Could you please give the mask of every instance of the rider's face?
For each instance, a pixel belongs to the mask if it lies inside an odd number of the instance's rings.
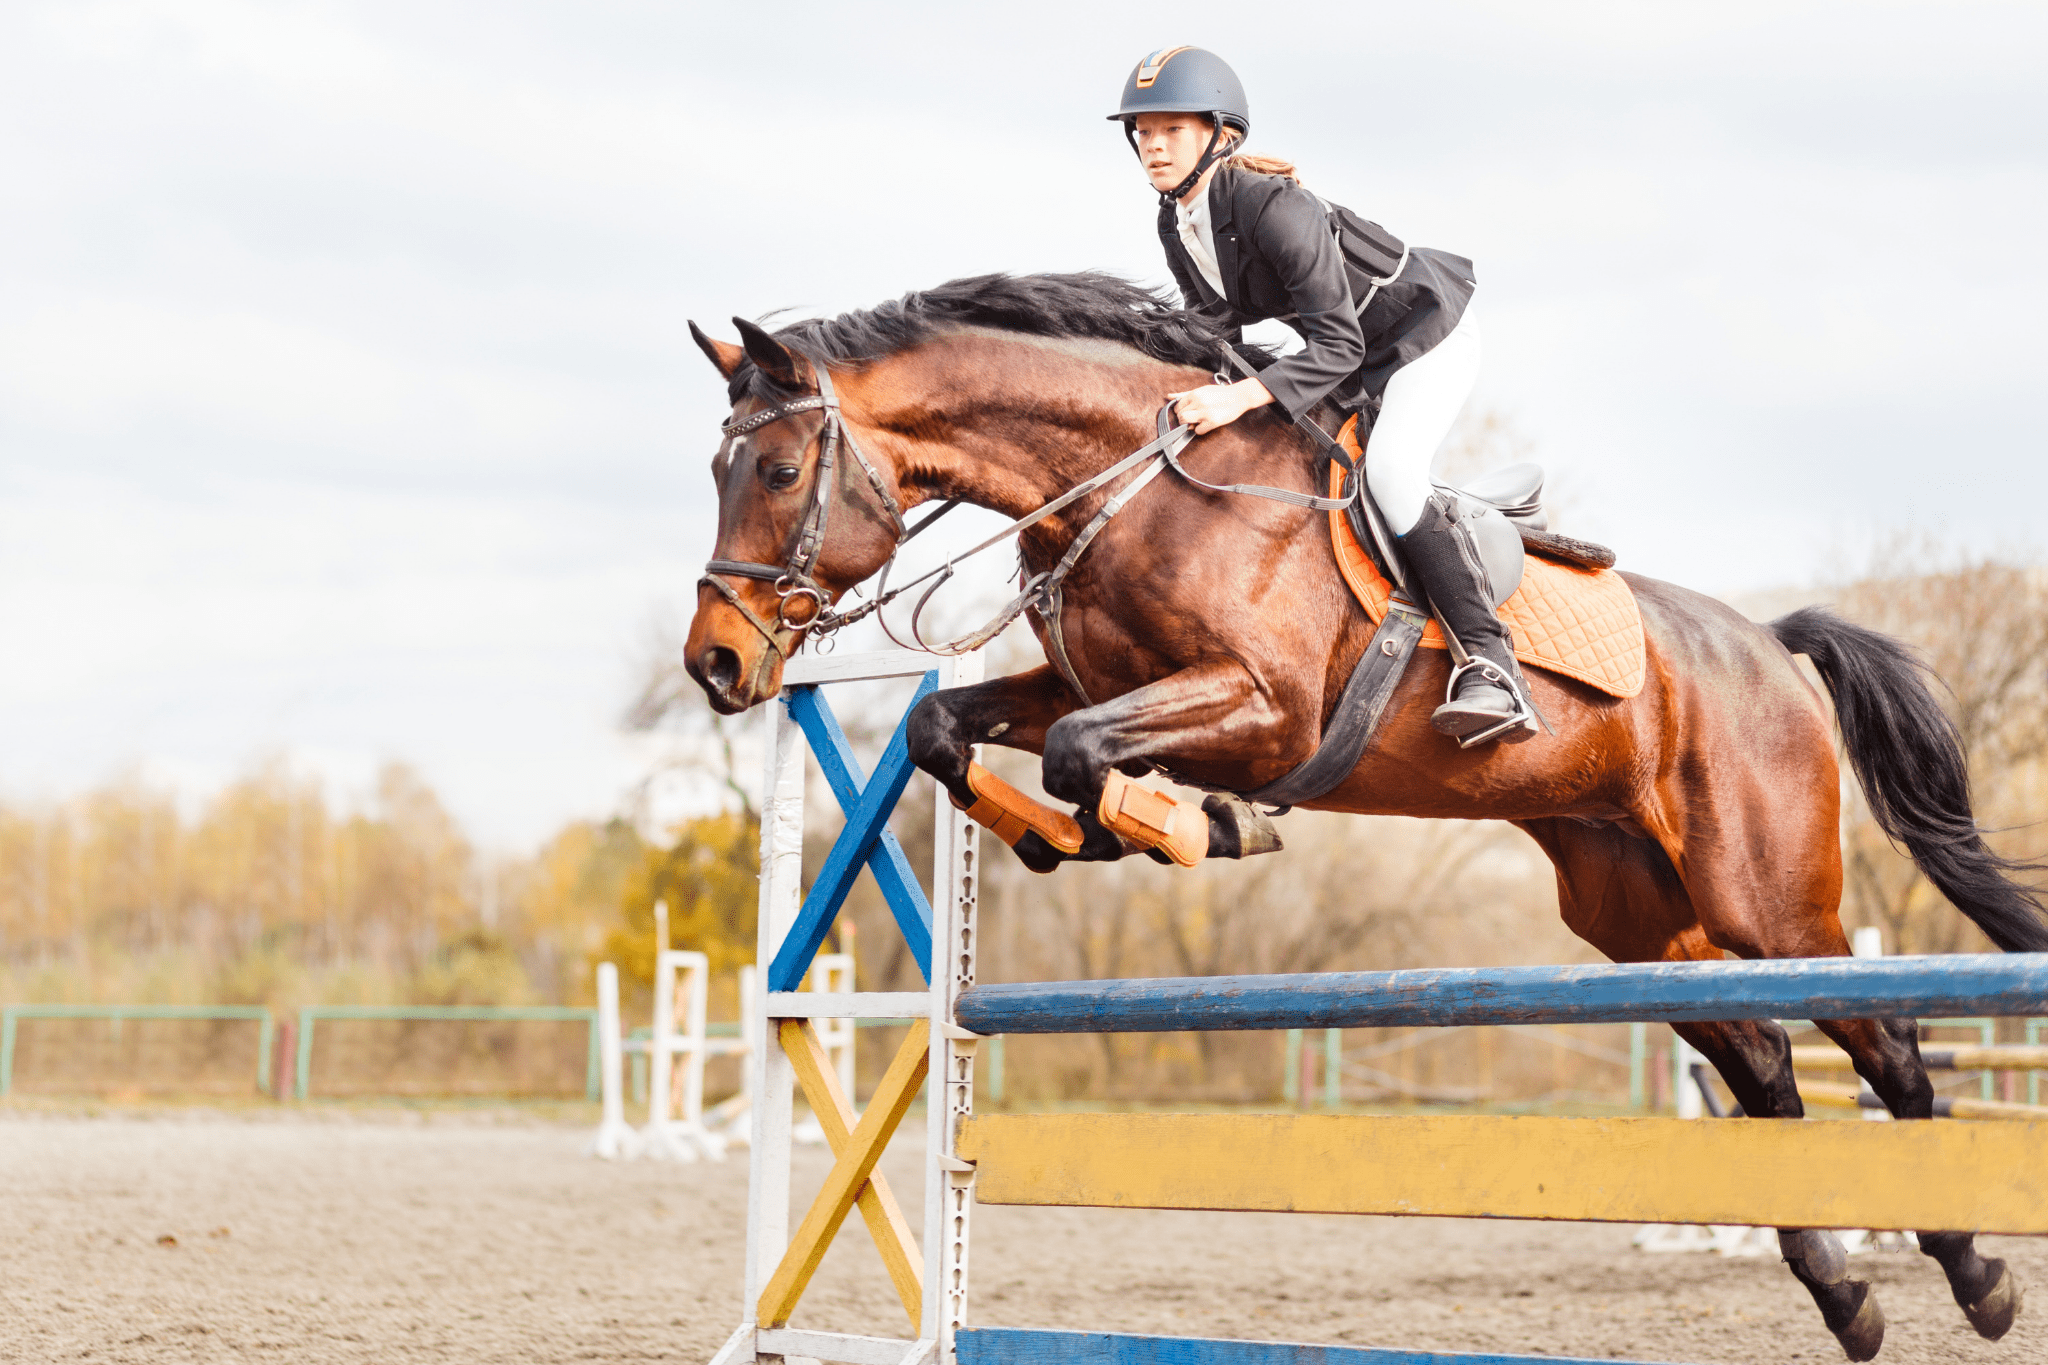
[[[1143,166],[1156,191],[1167,194],[1195,168],[1208,144],[1215,127],[1205,115],[1194,113],[1149,113],[1137,115],[1136,122],[1137,144]]]

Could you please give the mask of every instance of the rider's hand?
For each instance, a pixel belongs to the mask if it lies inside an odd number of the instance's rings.
[[[1253,378],[1226,385],[1211,385],[1189,391],[1168,394],[1169,399],[1176,400],[1176,414],[1180,421],[1192,427],[1197,435],[1206,434],[1232,422],[1253,408],[1273,402],[1273,396],[1258,379]]]

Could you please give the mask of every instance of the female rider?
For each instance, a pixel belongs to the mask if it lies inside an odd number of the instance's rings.
[[[1132,71],[1116,114],[1160,199],[1159,234],[1187,307],[1214,318],[1234,340],[1246,322],[1278,318],[1300,333],[1306,346],[1249,378],[1172,395],[1181,421],[1206,434],[1269,402],[1296,419],[1327,397],[1352,414],[1376,411],[1365,446],[1366,487],[1434,608],[1474,661],[1455,676],[1449,699],[1431,717],[1437,731],[1460,737],[1495,729],[1512,741],[1536,733],[1510,641],[1495,613],[1480,554],[1452,496],[1432,483],[1429,466],[1476,380],[1482,348],[1472,309],[1473,273],[1469,260],[1425,248],[1408,249],[1377,227],[1303,189],[1288,162],[1234,154],[1249,132],[1248,105],[1241,84],[1223,60],[1200,48],[1182,47],[1153,52]]]

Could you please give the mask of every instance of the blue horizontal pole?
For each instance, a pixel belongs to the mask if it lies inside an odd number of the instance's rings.
[[[1553,1365],[1596,1365],[1588,1358],[1406,1350],[1397,1348],[1363,1347],[1065,1331],[994,1328],[962,1328],[955,1335],[959,1365],[1531,1365],[1538,1360]],[[1603,1357],[1597,1365],[1629,1365]]]
[[[1969,1013],[2010,1016],[2048,1014],[2048,953],[1523,967],[1000,984],[971,987],[957,1001],[959,1024],[980,1034],[1142,1032],[1307,1028],[1661,1022],[1769,1019],[1841,1019]]]

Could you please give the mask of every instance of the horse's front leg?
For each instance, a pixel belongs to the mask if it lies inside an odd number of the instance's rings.
[[[1042,755],[1049,728],[1078,707],[1072,692],[1048,664],[1025,672],[931,694],[912,711],[907,734],[909,753],[917,767],[932,774],[962,808],[972,808],[982,797],[971,783],[972,749],[985,742]],[[1030,829],[1008,841],[1021,860],[1034,871],[1047,872],[1068,860],[1107,861],[1122,857],[1128,851],[1121,840],[1089,816],[1078,820],[1082,841],[1077,851],[1065,851]],[[1023,803],[1038,805],[1019,794]]]
[[[1131,776],[1142,775],[1153,762],[1172,768],[1241,761],[1245,753],[1284,751],[1286,721],[1242,664],[1223,660],[1194,666],[1108,702],[1067,714],[1049,727],[1044,740],[1043,782],[1048,793],[1076,804],[1086,816],[1096,812],[1112,770],[1121,768]],[[1211,795],[1200,807],[1207,820],[1206,849],[1175,860],[1201,855],[1240,858],[1282,847],[1270,823],[1245,802],[1231,797]],[[1167,856],[1155,842],[1148,850],[1162,860]],[[1142,842],[1128,845],[1132,852],[1147,845]]]
[[[935,777],[964,809],[983,797],[971,783],[972,748],[986,742],[1044,755],[1054,727],[1127,706],[1128,698],[1082,711],[1067,686],[1048,665],[1027,672],[932,694],[912,712],[907,736],[912,762]],[[1029,869],[1048,873],[1064,861],[1111,861],[1145,850],[1144,845],[1125,840],[1102,825],[1095,812],[1103,777],[1096,777],[1094,793],[1079,800],[1073,820],[1082,835],[1079,848],[1068,852],[1030,830],[1008,841]],[[1202,804],[1207,823],[1207,856],[1237,858],[1279,849],[1281,843],[1267,820],[1242,801],[1214,795]],[[1035,807],[1039,804],[1017,793],[1022,805]]]

